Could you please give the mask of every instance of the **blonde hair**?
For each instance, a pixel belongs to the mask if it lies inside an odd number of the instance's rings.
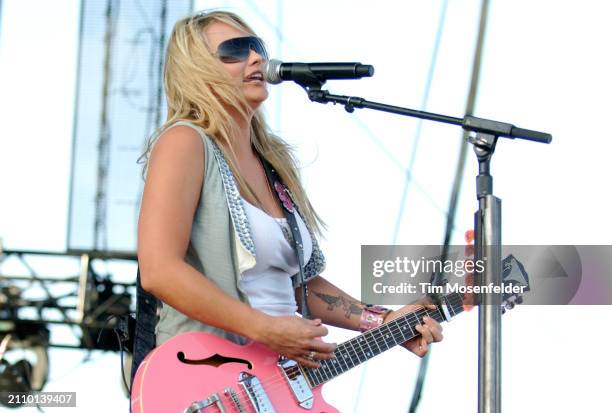
[[[150,152],[155,141],[169,126],[180,120],[187,120],[202,127],[207,135],[217,142],[224,154],[240,188],[262,208],[261,201],[239,173],[234,160],[234,152],[231,137],[238,127],[238,122],[227,109],[231,108],[236,110],[239,116],[246,120],[251,110],[240,87],[235,83],[209,48],[203,29],[215,21],[227,24],[251,35],[255,35],[254,31],[235,13],[217,10],[197,14],[177,21],[174,27],[168,43],[164,70],[164,85],[168,109],[168,114],[165,122],[148,141],[143,157],[146,169]],[[316,235],[321,235],[325,225],[310,203],[300,182],[297,164],[292,147],[271,132],[260,109],[256,109],[251,119],[251,143],[257,152],[272,165],[291,193],[306,222]]]

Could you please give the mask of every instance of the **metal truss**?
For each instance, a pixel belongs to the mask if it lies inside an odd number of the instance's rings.
[[[46,346],[55,347],[93,350],[94,349],[116,351],[120,348],[117,338],[113,331],[122,316],[127,316],[134,307],[135,283],[118,282],[108,269],[110,262],[122,262],[132,263],[135,277],[137,258],[135,254],[119,252],[82,251],[74,250],[64,253],[17,250],[5,250],[0,253],[0,341],[9,334],[16,340],[21,341],[37,337],[46,342],[49,336],[47,326],[54,325],[65,325],[70,327],[78,340],[78,344],[49,340]],[[36,268],[42,263],[50,268],[58,268],[50,264],[61,262],[61,266],[73,266],[77,271],[63,275],[46,274]],[[22,274],[6,273],[13,267],[20,267]],[[100,267],[107,267],[103,274]]]

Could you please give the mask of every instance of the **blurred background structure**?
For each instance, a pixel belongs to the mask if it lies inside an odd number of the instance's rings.
[[[164,46],[175,20],[193,11],[221,7],[242,15],[266,41],[271,56],[284,61],[361,61],[377,68],[373,78],[327,83],[329,91],[459,117],[467,112],[554,134],[551,146],[519,141],[500,141],[492,164],[496,194],[503,199],[503,242],[507,244],[610,244],[612,198],[606,184],[612,146],[606,122],[612,90],[612,57],[607,53],[612,5],[596,0],[577,2],[490,0],[475,107],[467,107],[482,0],[383,1],[183,0],[0,0],[0,289],[0,342],[10,334],[0,385],[23,386],[12,379],[27,370],[33,387],[49,391],[77,391],[77,411],[127,411],[128,405],[112,315],[126,314],[134,309],[136,229],[142,181],[140,158],[145,140],[166,119],[161,76]],[[322,246],[328,260],[325,276],[350,294],[360,296],[360,246],[368,244],[441,244],[449,232],[449,243],[461,244],[477,207],[474,186],[477,162],[471,150],[461,159],[464,137],[459,128],[368,111],[348,114],[340,107],[311,104],[299,86],[288,82],[270,88],[271,96],[265,107],[272,127],[298,150],[304,181],[313,203],[330,227]],[[603,327],[612,319],[610,306],[523,306],[506,316],[503,325],[503,411],[605,412],[611,408],[606,396],[612,362],[608,354],[612,333]],[[419,411],[475,412],[477,399],[477,317],[473,311],[445,326],[445,341],[434,346]],[[408,412],[419,361],[406,351],[397,348],[325,386],[325,398],[344,412]],[[460,182],[454,224],[447,228],[453,182]],[[352,333],[332,328],[327,340],[339,342],[351,337]],[[38,411],[33,408],[9,409],[0,404],[0,411]]]

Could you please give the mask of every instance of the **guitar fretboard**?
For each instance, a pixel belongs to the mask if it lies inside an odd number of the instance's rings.
[[[370,359],[395,346],[420,335],[415,326],[421,324],[423,317],[428,316],[440,322],[445,320],[439,309],[427,309],[423,308],[405,315],[364,333],[338,345],[335,354],[335,359],[320,361],[320,367],[315,369],[311,368],[302,368],[313,388],[328,381]],[[442,297],[442,301],[446,304],[450,314],[453,317],[463,311],[463,304],[461,296],[457,292]]]

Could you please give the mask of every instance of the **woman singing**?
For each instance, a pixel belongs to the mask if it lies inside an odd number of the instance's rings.
[[[416,309],[419,305],[408,305],[397,311],[368,306],[351,297],[321,276],[325,263],[317,241],[323,226],[300,182],[297,164],[288,144],[270,132],[259,107],[269,95],[262,71],[268,56],[263,42],[241,18],[230,12],[214,11],[182,19],[176,23],[167,48],[164,79],[168,110],[167,121],[150,140],[146,156],[146,178],[138,228],[138,256],[143,288],[161,300],[162,308],[155,332],[158,346],[177,334],[192,331],[210,332],[241,344],[254,339],[273,350],[308,367],[317,368],[319,360],[332,358],[336,345],[319,339],[327,334],[326,324],[363,331]],[[302,311],[298,260],[292,245],[292,232],[285,218],[279,196],[286,194],[290,194],[289,209],[294,203],[303,256],[303,281],[307,286],[307,301],[313,320],[295,314]],[[419,357],[426,354],[429,343],[442,340],[441,327],[433,318],[425,317],[423,324],[416,326],[420,336],[403,344]],[[273,188],[266,176],[264,161],[270,165],[284,185]]]

